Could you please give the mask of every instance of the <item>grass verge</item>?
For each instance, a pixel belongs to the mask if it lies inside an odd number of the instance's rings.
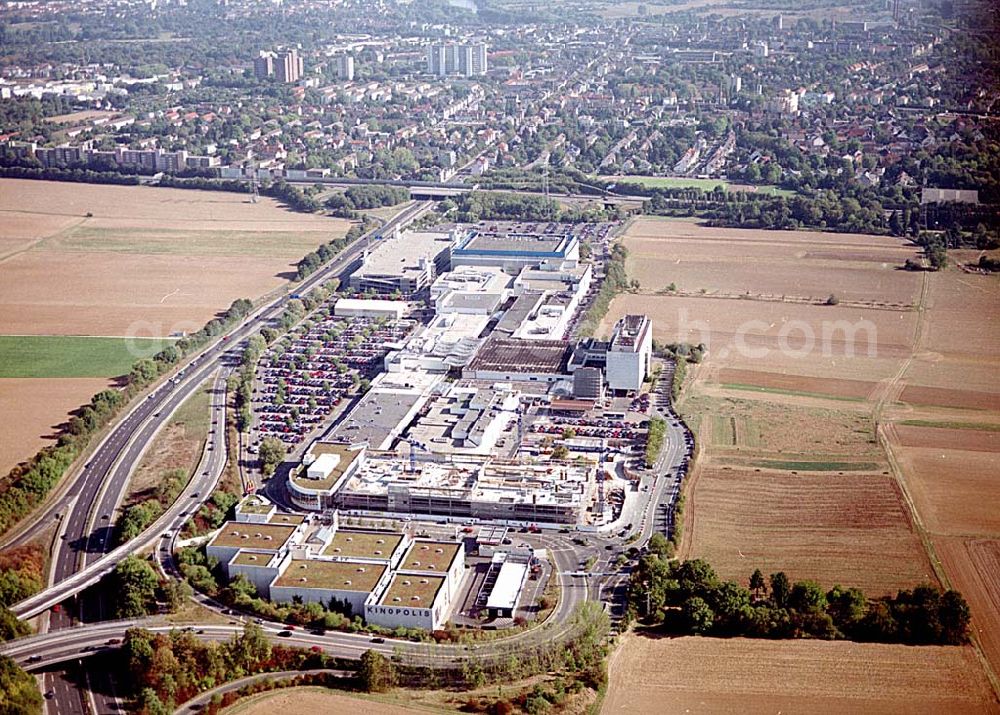
[[[864,398],[833,395],[823,393],[791,390],[779,388],[773,388],[737,383],[722,383],[720,386],[725,389],[762,393],[806,397],[849,402],[863,402]]]
[[[772,469],[823,472],[830,471],[873,471],[879,469],[879,465],[869,462],[814,461],[759,460],[752,462],[752,466]]]
[[[990,423],[953,421],[921,419],[907,419],[899,422],[900,425],[948,429],[962,429],[978,431],[1000,432],[1000,424]]]

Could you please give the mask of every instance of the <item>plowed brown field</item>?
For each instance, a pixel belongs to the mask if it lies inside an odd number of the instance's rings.
[[[941,388],[916,385],[908,385],[902,390],[900,401],[918,406],[924,405],[953,408],[996,411],[1000,410],[1000,393]]]
[[[764,389],[829,395],[835,397],[852,397],[862,399],[869,397],[877,383],[859,380],[827,378],[814,378],[791,374],[725,368],[719,371],[717,379],[721,384],[734,384],[759,387]]]
[[[994,664],[1000,663],[1000,576],[1000,539],[967,539],[955,537],[934,538],[934,547],[954,588],[962,592],[969,602],[972,618],[972,627],[977,636],[987,658]]]
[[[809,473],[712,466],[701,468],[684,514],[691,541],[686,556],[706,558],[724,578],[746,581],[754,569],[760,568],[766,575],[783,569],[791,579],[814,579],[826,587],[837,584],[860,587],[873,597],[924,582],[936,582],[931,566],[898,495],[893,478],[880,474],[851,473]]]
[[[946,714],[1000,712],[974,652],[968,647],[922,647],[818,641],[782,641],[696,638],[656,639],[628,634],[611,658],[608,689],[602,715],[665,715],[673,713],[932,713]]]
[[[910,491],[927,529],[934,534],[964,535],[1000,533],[1000,473],[997,468],[998,453],[994,452],[948,450],[937,448],[905,447],[900,457]]]
[[[947,428],[900,424],[894,427],[899,443],[905,447],[982,452],[1000,452],[1000,431],[990,431],[961,428]]]

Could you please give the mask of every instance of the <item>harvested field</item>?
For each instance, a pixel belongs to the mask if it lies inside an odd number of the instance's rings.
[[[689,528],[690,539],[685,557],[707,559],[722,577],[745,581],[756,567],[769,574],[783,569],[792,580],[811,578],[828,587],[838,583],[862,588],[870,595],[880,595],[921,583],[936,581],[921,542],[913,530],[894,481],[888,475],[847,472],[842,474],[784,472],[704,465],[700,470],[684,516]]]
[[[59,215],[47,215],[29,214],[1,209],[2,226],[0,230],[0,263],[15,253],[25,250],[32,245],[69,229],[86,220],[82,217]]]
[[[935,550],[953,587],[961,591],[969,603],[972,616],[972,627],[995,674],[1000,674],[1000,579],[996,578],[1000,571],[1000,539],[973,539],[949,537],[933,539]]]
[[[940,353],[950,359],[969,361],[974,361],[987,358],[995,367],[1000,348],[1000,275],[969,275],[953,269],[931,279],[928,299],[929,319],[923,348]]]
[[[0,255],[6,280],[0,286],[0,332],[15,334],[166,336],[173,332],[196,330],[239,297],[255,298],[286,283],[301,256],[347,231],[348,221],[289,212],[268,198],[252,205],[242,194],[147,187],[110,186],[6,179],[0,180],[0,213],[5,219],[0,234]]]
[[[109,380],[100,378],[50,379],[38,379],[24,378],[14,379],[0,378],[0,423],[3,427],[3,438],[0,442],[0,474],[4,475],[16,464],[31,457],[42,447],[54,442],[57,427],[70,418],[69,412],[90,401],[92,396],[109,385]]]
[[[803,231],[779,231],[714,228],[687,221],[644,218],[633,222],[623,240],[630,252],[626,270],[647,290],[656,291],[672,283],[681,291],[720,293],[734,296],[807,297],[823,300],[833,293],[842,301],[862,301],[895,306],[910,306],[916,301],[921,279],[918,274],[895,270],[907,259],[915,256],[914,248],[893,238]]]
[[[916,313],[833,306],[783,303],[703,297],[678,297],[626,294],[616,298],[598,331],[605,336],[622,315],[629,313],[645,313],[653,319],[654,339],[667,343],[679,342],[704,343],[709,347],[709,360],[716,360],[728,367],[732,357],[759,364],[759,369],[775,371],[774,360],[802,366],[789,372],[813,369],[812,361],[821,359],[850,371],[852,365],[842,366],[858,358],[885,360],[904,358],[910,354]],[[842,370],[836,377],[853,377]]]
[[[900,460],[913,499],[927,529],[934,534],[970,535],[975,534],[1000,534],[1000,474],[997,470],[998,453],[994,452],[952,450],[937,448],[907,447],[901,451]]]
[[[927,647],[823,641],[780,641],[686,637],[653,639],[632,634],[625,636],[610,661],[608,690],[602,711],[606,715],[642,713],[734,712],[747,713],[909,713],[920,712],[947,713],[998,712],[997,704],[971,647]],[[648,677],[652,667],[660,677]]]
[[[858,380],[827,378],[810,378],[797,375],[725,368],[720,370],[717,377],[718,381],[724,385],[734,384],[759,387],[765,390],[790,391],[788,392],[867,399],[875,388],[876,383]]]

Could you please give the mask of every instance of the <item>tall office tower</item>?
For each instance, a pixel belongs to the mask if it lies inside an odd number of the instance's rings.
[[[337,74],[340,79],[346,81],[353,81],[355,73],[354,62],[353,56],[349,55],[339,55],[337,62]]]
[[[258,79],[265,79],[274,75],[274,60],[275,56],[273,52],[267,51],[261,51],[257,57],[253,59],[255,77]]]
[[[616,391],[639,391],[645,378],[650,372],[652,348],[652,323],[646,315],[626,315],[617,322],[613,329],[606,357],[606,378],[610,389]]]

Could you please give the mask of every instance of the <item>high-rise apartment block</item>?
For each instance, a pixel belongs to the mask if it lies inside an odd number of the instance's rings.
[[[338,56],[336,64],[336,69],[338,78],[344,81],[353,81],[355,76],[354,57],[350,55],[346,54]]]
[[[458,75],[467,76],[484,75],[487,71],[487,47],[483,44],[435,44],[428,46],[426,55],[428,72],[437,76]]]
[[[261,51],[258,56],[254,59],[254,74],[257,79],[265,79],[274,75],[274,61],[275,53],[268,51]]]
[[[297,82],[302,76],[304,72],[303,60],[299,55],[297,49],[293,48],[278,52],[275,61],[275,75],[278,81],[282,83],[290,83]]]
[[[298,81],[304,73],[303,60],[296,48],[280,50],[276,53],[271,51],[261,51],[254,61],[254,74],[259,79],[274,77],[281,83],[293,83]]]

